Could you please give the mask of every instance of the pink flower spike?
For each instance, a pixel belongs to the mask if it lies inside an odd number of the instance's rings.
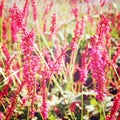
[[[91,1],[89,0],[84,0],[85,3],[89,3]]]
[[[52,16],[51,24],[50,31],[50,36],[49,34],[48,39],[52,39],[56,34],[57,30],[56,23],[56,16],[55,12]]]
[[[49,5],[45,4],[45,8],[44,13],[42,19],[45,20],[47,15],[49,14],[54,4],[54,1],[52,0]]]
[[[85,26],[84,19],[84,18],[83,16],[81,21],[79,20],[77,20],[76,25],[74,32],[74,36],[70,45],[72,50],[73,50],[73,51],[77,49],[78,45],[78,43],[77,43],[79,39],[80,39],[83,34]]]
[[[48,111],[47,98],[47,93],[46,88],[47,90],[46,85],[46,77],[45,79],[46,75],[45,77],[46,73],[45,75],[43,70],[42,77],[43,75],[42,84],[42,100],[41,113],[44,119],[45,120],[47,120],[48,116]]]
[[[33,9],[33,17],[34,21],[36,21],[38,17],[37,8],[37,0],[31,0]]]
[[[120,109],[120,93],[118,93],[115,98],[114,101],[113,105],[110,112],[110,115],[107,115],[106,120],[116,120],[116,116],[115,116],[117,111]]]
[[[106,3],[107,0],[100,0],[100,7],[103,7]]]
[[[100,19],[101,17],[101,19],[97,27],[98,43],[98,44],[102,44],[104,41],[103,42],[104,38],[108,37],[108,36],[110,32],[110,20],[103,15],[101,15]]]
[[[74,15],[76,19],[77,20],[79,16],[79,9],[77,8],[72,8],[72,12]]]
[[[105,68],[106,62],[102,59],[103,57],[103,55],[99,48],[96,46],[94,46],[91,51],[91,63],[90,61],[92,73],[93,79],[95,79],[97,84],[96,90],[97,94],[96,98],[100,101],[103,101],[105,97],[106,90],[105,85]]]
[[[7,26],[8,28],[7,24],[7,20],[4,20],[2,26],[3,31],[2,36],[5,41],[8,37],[7,36]]]
[[[11,9],[10,7],[9,13],[10,11],[11,24],[10,22],[11,26],[11,33],[13,41],[14,42],[18,41],[17,40],[17,33],[21,30],[23,30],[25,26],[24,21],[24,16],[23,11],[20,10],[16,5],[15,3],[14,5]]]
[[[27,19],[29,12],[29,0],[26,0],[24,7],[23,12],[25,19],[25,25],[27,25]]]
[[[47,32],[46,31],[47,25],[47,19],[45,19],[44,22],[43,29],[43,33]]]
[[[4,4],[5,0],[2,0],[0,4],[0,16],[1,18],[3,14]]]

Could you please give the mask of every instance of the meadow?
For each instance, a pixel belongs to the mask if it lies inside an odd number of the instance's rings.
[[[0,120],[120,120],[120,7],[120,0],[44,0],[0,0],[0,74]]]

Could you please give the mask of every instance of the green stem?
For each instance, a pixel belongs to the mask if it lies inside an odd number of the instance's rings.
[[[42,33],[41,31],[40,33],[42,38],[44,42],[50,53],[54,61],[56,60],[53,53],[50,48],[43,34]]]
[[[27,120],[29,120],[29,111],[30,109],[28,105],[27,117]]]
[[[105,111],[104,107],[104,103],[103,100],[101,104],[103,113],[104,120],[105,120]]]
[[[39,56],[40,56],[42,60],[48,68],[49,68],[49,67],[42,54],[39,50],[37,46],[35,44],[34,46],[36,50],[39,54]],[[62,95],[64,96],[63,91],[59,84],[55,78],[54,75],[52,75],[53,79],[53,81],[55,84],[59,89]]]
[[[101,105],[99,100],[98,103],[98,109],[100,116],[100,120],[101,120],[102,112],[101,113],[102,109],[101,111]]]
[[[81,120],[83,120],[83,85],[81,85],[82,90],[81,93],[82,93],[81,96]]]
[[[70,61],[70,72],[69,70],[70,75],[70,79],[69,86],[71,87],[73,83],[73,75],[75,67],[75,64],[76,60],[79,47],[74,51],[72,51]],[[78,42],[78,47],[80,43],[80,39]]]
[[[99,102],[99,106],[100,114],[100,120],[105,120],[105,113],[104,106],[103,102]]]
[[[38,41],[39,48],[41,48],[41,41],[39,31],[39,25],[37,20],[36,22],[36,29],[37,33]]]

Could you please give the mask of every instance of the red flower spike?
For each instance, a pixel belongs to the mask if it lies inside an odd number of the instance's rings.
[[[47,28],[47,19],[44,20],[43,29],[43,33],[45,33]]]
[[[84,0],[84,2],[89,3],[91,1],[89,0]]]
[[[110,115],[107,115],[106,120],[118,120],[115,118],[118,118],[114,115],[116,115],[116,113],[120,108],[120,93],[118,93],[115,98],[114,101],[113,105],[110,112]]]
[[[5,44],[2,45],[2,50],[5,56],[5,66],[6,64],[5,68],[5,72],[6,76],[10,76],[11,72],[10,74],[10,69],[12,61],[13,61],[16,56],[11,57],[9,52]],[[0,93],[0,99],[1,99],[6,95],[7,96],[8,95],[8,91],[11,85],[12,85],[12,81],[13,81],[11,77],[9,77],[8,82],[6,85],[5,84],[1,92]]]
[[[45,120],[47,120],[48,116],[48,111],[47,98],[47,93],[46,88],[47,90],[46,85],[46,75],[45,77],[46,73],[45,75],[43,70],[42,77],[43,75],[42,84],[42,100],[41,113],[44,119]]]
[[[23,13],[25,20],[25,25],[27,25],[27,19],[29,11],[29,0],[26,0],[23,11]]]
[[[100,7],[102,7],[106,4],[106,0],[100,0]]]
[[[2,24],[3,33],[2,34],[3,39],[6,40],[8,38],[7,35],[7,20],[4,19],[3,23]]]
[[[76,19],[77,20],[79,16],[79,9],[75,7],[76,8],[72,8],[72,12],[74,15],[74,16]]]
[[[87,60],[88,48],[86,46],[86,48],[83,54],[82,54],[81,67],[79,68],[78,69],[80,73],[80,82],[83,84],[85,84],[85,80],[87,79],[87,75],[88,71],[87,68]]]
[[[45,10],[42,18],[43,20],[46,19],[46,17],[49,14],[54,4],[54,1],[52,0],[49,5],[47,5],[45,4]],[[46,2],[45,2],[46,3]]]
[[[75,112],[76,107],[81,105],[81,103],[79,102],[72,102],[72,104],[70,106],[70,110],[71,112]]]
[[[49,34],[48,39],[52,39],[56,34],[57,30],[56,25],[56,16],[55,12],[52,16],[51,24],[50,31],[50,36]]]
[[[34,104],[36,100],[35,91],[35,86],[37,86],[37,82],[35,76],[36,73],[38,72],[40,64],[39,65],[40,61],[40,60],[38,56],[34,55],[33,54],[34,48],[35,34],[33,30],[29,32],[25,31],[23,32],[25,32],[23,37],[22,40],[21,46],[23,53],[24,57],[23,58],[24,67],[23,65],[23,84],[25,84],[28,90],[28,95],[30,100],[31,98],[31,110],[30,114],[31,113],[30,115],[32,119],[34,115]]]
[[[97,92],[97,96],[96,96],[99,101],[103,101],[105,96],[106,89],[105,88],[105,70],[104,72],[105,68],[105,63],[102,58],[102,54],[100,50],[96,47],[94,47],[93,49],[92,47],[91,56],[91,64],[90,62],[91,66],[93,78],[96,80],[97,85],[96,92]]]
[[[37,8],[37,0],[31,0],[33,9],[33,17],[34,21],[36,21],[38,17]]]
[[[61,114],[61,112],[57,106],[53,106],[55,107],[53,108],[57,115]]]
[[[74,31],[74,37],[73,37],[70,47],[71,45],[71,48],[73,51],[77,49],[78,45],[77,44],[78,41],[81,37],[84,31],[85,25],[84,20],[84,16],[81,21],[77,21],[76,23],[76,27]]]
[[[73,6],[73,7],[77,5],[79,2],[78,0],[72,0],[71,2],[71,6]]]
[[[97,27],[98,43],[98,44],[102,44],[105,37],[109,37],[108,36],[110,32],[110,20],[108,19],[103,15],[101,15],[101,19]]]
[[[2,0],[0,4],[0,16],[1,18],[3,14],[4,4],[5,0]]]
[[[116,52],[113,57],[113,60],[112,60],[114,64],[116,64],[118,59],[120,55],[120,41],[117,46],[117,48]]]
[[[107,64],[107,62],[105,61],[109,60],[105,57],[109,56],[107,54],[106,46],[105,48],[104,42],[103,40],[108,37],[110,30],[110,25],[109,18],[108,20],[105,16],[101,15],[101,19],[99,25],[98,23],[97,32],[97,36],[93,35],[95,36],[91,37],[91,43],[92,47],[91,54],[91,66],[93,78],[96,80],[97,86],[96,90],[97,94],[97,96],[96,96],[99,101],[103,101],[105,96],[106,91],[105,86],[105,68]],[[107,41],[106,39],[105,43]]]
[[[4,66],[3,65],[2,61],[0,61],[0,67]]]
[[[11,24],[10,22],[11,26],[11,31],[13,42],[16,42],[17,40],[17,33],[21,30],[23,30],[25,26],[24,21],[24,15],[22,11],[16,6],[16,4],[14,4],[14,5],[11,9],[10,7],[9,13],[10,11]]]

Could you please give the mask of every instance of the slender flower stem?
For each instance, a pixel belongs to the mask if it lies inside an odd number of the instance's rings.
[[[104,104],[102,100],[100,103],[99,101],[99,105],[100,115],[100,120],[105,120],[105,115]]]
[[[69,70],[70,74],[70,79],[69,86],[71,87],[73,83],[73,73],[75,68],[75,64],[76,60],[79,47],[78,48],[77,47],[75,51],[72,51],[71,55],[70,64],[70,72]],[[79,38],[78,45],[79,46],[81,40]]]
[[[39,25],[38,20],[34,22],[36,22],[36,29],[37,33],[38,41],[39,48],[41,48],[42,44],[41,46],[41,41],[39,32],[40,30],[39,29]]]
[[[27,117],[27,120],[29,120],[29,111],[30,109],[28,105]]]
[[[82,89],[81,94],[81,120],[83,120],[83,108],[84,110],[83,106],[84,108],[83,103],[84,103],[83,96],[83,85],[81,83],[81,91]]]
[[[3,0],[1,0],[0,7],[1,11],[0,9],[0,40],[1,38],[0,42],[2,43],[3,41],[2,37],[3,31],[3,23],[4,11],[5,1]]]
[[[39,54],[42,60],[48,68],[49,68],[49,67],[42,54],[39,50],[37,46],[34,44],[34,46],[36,50]],[[53,81],[57,87],[58,87],[61,92],[61,93],[64,97],[63,91],[56,79],[55,79],[54,75],[52,75],[53,79]]]
[[[103,113],[104,120],[105,118],[105,111],[104,106],[104,102],[102,100],[101,104]]]
[[[50,53],[54,61],[56,60],[53,53],[50,48],[44,36],[40,30],[40,34],[44,42]]]

